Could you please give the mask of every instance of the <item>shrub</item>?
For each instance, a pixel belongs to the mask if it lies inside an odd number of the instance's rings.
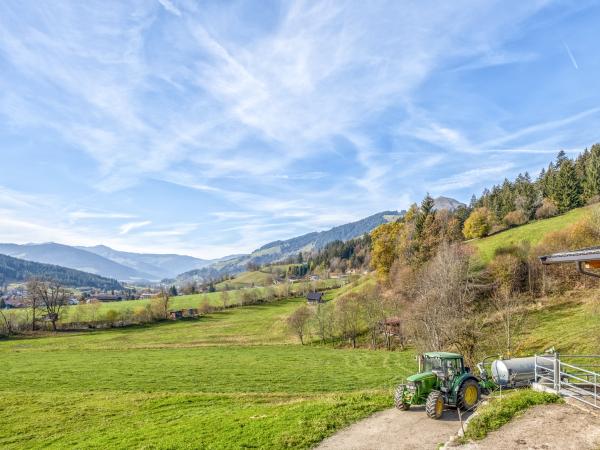
[[[558,215],[558,209],[554,203],[549,198],[544,198],[540,207],[536,210],[535,215],[535,219],[543,219],[552,217]]]
[[[144,306],[135,308],[133,315],[133,320],[139,323],[148,323],[152,321],[152,312],[151,307],[148,303]]]
[[[109,309],[106,313],[105,317],[107,322],[109,323],[111,327],[113,327],[119,318],[119,312],[113,309]]]
[[[488,208],[481,207],[474,210],[466,220],[463,229],[464,236],[468,239],[485,237],[489,233],[494,222],[494,217],[492,213]]]
[[[600,203],[600,195],[594,195],[594,196],[588,199],[586,203],[588,205],[590,205]]]
[[[516,210],[508,213],[503,219],[504,224],[508,227],[512,227],[522,225],[528,223],[528,218],[526,214],[521,210]]]
[[[213,308],[210,303],[209,300],[205,298],[201,303],[199,309],[199,313],[202,314],[202,315],[211,313],[213,310]]]
[[[527,283],[527,264],[521,255],[506,252],[497,254],[488,266],[488,270],[495,282],[506,289],[510,292],[518,291],[524,291]]]

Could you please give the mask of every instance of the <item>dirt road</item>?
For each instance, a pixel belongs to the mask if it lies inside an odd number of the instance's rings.
[[[414,407],[407,411],[401,411],[394,409],[390,409],[377,413],[370,417],[354,424],[325,440],[316,448],[320,450],[417,450],[437,449],[438,445],[445,442],[460,429],[460,423],[456,412],[451,410],[445,411],[443,419],[438,421],[429,419],[426,415],[423,407]],[[463,420],[467,417],[463,416]]]

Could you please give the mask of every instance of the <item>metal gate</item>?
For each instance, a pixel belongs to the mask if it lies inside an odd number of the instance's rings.
[[[592,407],[600,409],[600,355],[561,355],[555,353],[548,355],[535,355],[535,382],[545,390],[554,392],[562,396],[575,399]]]

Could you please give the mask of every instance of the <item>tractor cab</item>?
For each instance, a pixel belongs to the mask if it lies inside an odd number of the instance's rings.
[[[395,403],[398,409],[405,410],[412,405],[425,405],[427,413],[432,418],[439,419],[442,415],[445,406],[455,406],[465,410],[472,407],[479,401],[480,393],[479,380],[471,374],[470,370],[464,366],[464,360],[461,354],[446,352],[428,352],[418,356],[419,372],[407,378],[407,383],[397,387],[395,395]]]
[[[456,375],[459,375],[465,372],[463,357],[459,354],[444,352],[430,352],[419,355],[419,372],[431,372],[441,379],[446,381],[454,379]]]

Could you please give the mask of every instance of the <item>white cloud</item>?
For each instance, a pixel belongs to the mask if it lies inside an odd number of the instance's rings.
[[[127,234],[133,230],[144,227],[151,224],[153,222],[149,221],[140,221],[136,222],[130,222],[123,224],[119,227],[119,233],[122,235]]]
[[[514,163],[506,163],[493,166],[473,169],[469,170],[441,179],[430,186],[431,192],[441,193],[473,186],[478,185],[484,182],[488,183],[495,178],[506,176],[507,172],[514,167]]]
[[[169,12],[177,16],[181,16],[181,12],[174,4],[171,0],[158,0],[161,5]]]
[[[109,212],[98,212],[82,210],[74,211],[68,213],[69,217],[74,220],[99,219],[108,219],[106,220],[115,219],[128,219],[136,217],[132,214]]]

